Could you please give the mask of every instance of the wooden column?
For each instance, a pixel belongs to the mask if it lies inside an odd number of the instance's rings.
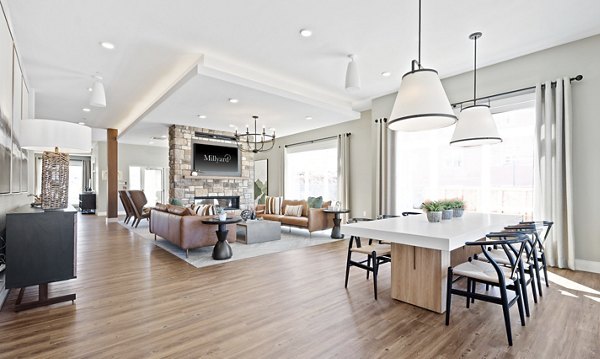
[[[107,221],[116,221],[118,217],[118,205],[117,201],[118,195],[117,196],[118,186],[118,142],[117,140],[118,130],[114,129],[107,129],[107,160],[108,174],[107,178],[108,182],[107,205]]]

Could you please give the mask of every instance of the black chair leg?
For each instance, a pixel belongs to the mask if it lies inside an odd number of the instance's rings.
[[[453,274],[452,267],[448,267],[447,282],[447,289],[446,296],[447,294],[446,303],[446,316],[445,323],[448,327],[450,318],[451,302],[452,292],[451,294],[452,288],[452,284]]]
[[[476,291],[476,284],[477,284],[475,280],[472,280],[472,286],[471,293],[473,293],[473,295]],[[471,303],[474,303],[475,302],[475,298],[473,296],[471,299]]]
[[[539,262],[536,255],[535,257],[534,255],[534,260],[535,272],[537,281],[539,296],[541,297],[543,296],[542,289],[540,274],[539,266]]]
[[[537,296],[536,282],[534,279],[534,270],[531,265],[530,267],[529,265],[529,270],[528,272],[530,277],[532,289],[532,293],[534,301],[534,303],[538,303]]]
[[[486,292],[489,291],[489,284],[486,284],[485,287]]]
[[[522,297],[527,317],[530,317],[530,313],[528,300],[527,287],[527,283],[524,270],[522,266],[519,266],[519,283],[516,285],[519,286],[519,284],[521,288],[515,288],[515,290],[519,289],[518,293],[519,292],[523,294]],[[532,282],[533,282],[533,278],[530,278]]]
[[[374,297],[376,301],[377,299],[377,282],[378,270],[379,262],[375,251],[372,252],[373,269],[373,273],[374,293]]]
[[[468,278],[467,279],[467,289],[466,304],[466,308],[469,308],[470,306],[470,295],[472,287],[472,279]]]
[[[500,287],[502,306],[503,311],[506,330],[509,346],[513,346],[512,339],[512,333],[510,323],[510,316],[509,311],[508,300],[507,296],[506,289],[502,287]],[[515,287],[518,287],[518,283],[514,283]]]
[[[520,289],[518,283],[514,283],[516,293],[517,297],[518,295],[517,302],[519,313],[521,324],[523,326],[525,326],[524,308],[524,303],[526,303],[526,300],[524,299]]]
[[[368,256],[367,261],[367,267],[371,267],[371,258],[372,257]],[[367,281],[369,279],[370,271],[367,270],[366,273],[366,277]]]
[[[345,288],[347,288],[349,275],[350,266],[352,265],[350,264],[351,258],[351,250],[353,238],[351,238],[350,241],[348,251],[346,266],[345,284]]]
[[[541,260],[543,267],[545,281],[546,283],[546,287],[549,287],[549,282],[548,278],[547,267],[546,258],[544,253],[542,253],[541,256]]]

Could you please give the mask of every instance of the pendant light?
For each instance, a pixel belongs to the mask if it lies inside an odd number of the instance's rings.
[[[345,82],[345,90],[360,90],[360,79],[358,71],[358,67],[356,62],[355,55],[351,54],[347,56],[350,60],[347,67]]]
[[[106,101],[105,90],[103,84],[100,80],[96,80],[92,86],[92,90],[89,104],[92,106],[97,107],[106,107]]]
[[[478,146],[488,144],[495,144],[503,141],[499,136],[498,131],[490,110],[489,105],[477,105],[476,100],[477,100],[476,85],[477,78],[476,74],[477,66],[477,41],[482,35],[481,31],[469,35],[469,39],[474,40],[474,65],[473,76],[474,80],[473,89],[473,105],[462,109],[450,143],[451,145],[467,147],[468,146]]]
[[[388,124],[388,129],[403,131],[419,131],[442,128],[452,125],[458,120],[453,112],[436,70],[423,68],[421,62],[421,0],[419,0],[419,25],[418,60],[413,60],[411,64],[411,71],[403,75],[401,83]]]

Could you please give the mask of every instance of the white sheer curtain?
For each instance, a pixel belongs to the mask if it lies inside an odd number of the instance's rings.
[[[341,204],[343,208],[350,208],[350,133],[343,133],[338,136],[337,154],[338,158],[338,200]]]
[[[575,269],[573,225],[572,156],[572,107],[570,79],[566,77],[557,80],[555,89],[550,81],[536,86],[536,135],[537,141],[534,174],[534,220],[550,220],[554,222],[554,226],[545,245],[549,265],[565,268]]]
[[[376,215],[393,214],[395,208],[394,193],[395,187],[393,181],[393,173],[395,170],[394,162],[395,156],[393,153],[395,150],[395,134],[387,128],[387,119],[384,118],[375,120],[376,143],[376,200]]]

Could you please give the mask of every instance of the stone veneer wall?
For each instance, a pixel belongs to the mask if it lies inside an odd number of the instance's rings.
[[[202,128],[197,128],[188,126],[172,125],[169,129],[169,199],[179,199],[185,204],[193,204],[195,196],[240,196],[240,206],[243,210],[253,204],[254,164],[254,153],[241,152],[241,177],[212,177],[202,176],[192,177],[192,150],[191,141],[195,139],[219,143],[225,141],[194,137],[196,132],[233,136],[233,133]]]

